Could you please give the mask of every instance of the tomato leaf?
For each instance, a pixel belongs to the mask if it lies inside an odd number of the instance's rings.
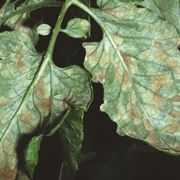
[[[50,34],[51,30],[51,26],[50,26],[47,24],[40,24],[37,28],[37,33],[43,36],[46,36]]]
[[[77,109],[71,109],[65,121],[62,125],[59,131],[60,136],[62,143],[65,155],[65,161],[68,166],[70,166],[71,169],[75,171],[78,169],[78,157],[81,149],[83,138],[83,121],[84,111],[85,110],[76,108]]]
[[[53,64],[52,60],[48,57],[43,57],[37,53],[29,36],[25,33],[17,31],[13,31],[11,32],[6,32],[0,33],[0,84],[1,82],[0,91],[0,163],[0,176],[2,180],[15,179],[17,172],[17,164],[16,147],[20,138],[25,134],[31,133],[37,128],[42,126],[46,129],[45,127],[50,127],[54,124],[58,123],[57,119],[68,109],[72,107],[80,108],[86,110],[91,98],[91,87],[88,74],[78,66],[72,66],[65,68],[59,68]]]
[[[167,21],[171,24],[175,26],[180,33],[180,1],[178,0],[168,1],[170,0],[144,0],[141,4],[145,7],[157,14],[158,16]]]
[[[54,5],[55,7],[57,1],[55,0],[25,0],[23,1],[19,0],[15,2],[13,2],[9,1],[5,3],[3,7],[0,10],[0,27],[2,23],[9,27],[13,29],[14,28],[18,29],[22,25],[24,20],[27,19],[28,15],[27,17],[28,14],[25,10],[24,14],[23,12],[17,14],[15,13],[19,10],[23,10],[24,8],[28,8],[34,6],[34,9],[39,8],[45,6]],[[27,10],[28,12],[28,9]]]
[[[25,163],[24,163],[27,174],[32,178],[33,178],[33,176],[35,169],[36,165],[38,164],[39,154],[41,143],[43,139],[43,135],[42,134],[37,136],[36,136],[32,138],[27,147],[24,153],[25,154],[24,158],[25,156]]]
[[[51,136],[57,133],[59,133],[60,138],[64,152],[64,162],[67,167],[67,168],[71,170],[72,176],[75,175],[76,172],[78,168],[78,157],[80,153],[83,139],[83,122],[84,110],[79,108],[70,108],[54,127],[50,131],[47,135],[42,133],[32,138],[27,147],[24,153],[25,159],[25,166],[26,170],[31,178],[33,178],[34,171],[38,161],[40,146],[43,139],[44,138],[46,138],[46,136]]]
[[[88,33],[90,29],[90,24],[87,20],[79,18],[73,18],[75,19],[71,19],[68,23],[66,28],[65,29],[61,29],[61,31],[74,38],[86,38]]]
[[[113,121],[117,123],[117,133],[123,136],[125,135],[146,141],[157,148],[167,152],[176,153],[180,153],[180,75],[180,53],[178,49],[180,38],[176,28],[167,21],[163,20],[156,14],[144,8],[138,8],[134,5],[130,3],[123,3],[115,0],[111,1],[99,0],[97,4],[102,5],[99,9],[90,9],[91,14],[97,20],[103,31],[103,39],[99,42],[84,43],[86,50],[85,66],[92,74],[94,82],[100,82],[104,88],[104,102],[101,106],[101,111],[106,112]]]

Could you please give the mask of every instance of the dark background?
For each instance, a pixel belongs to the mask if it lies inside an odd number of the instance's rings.
[[[95,155],[80,164],[80,168],[75,179],[76,180],[179,180],[180,158],[177,156],[172,156],[156,150],[143,142],[126,137],[121,137],[116,134],[116,126],[109,118],[106,114],[99,111],[99,107],[103,100],[103,87],[99,84],[93,84],[94,90],[94,99],[89,110],[86,114],[84,120],[84,133],[85,135],[83,145],[83,153],[88,155],[92,151]],[[36,171],[34,180],[58,180],[62,161],[62,155],[63,153],[58,135],[48,138],[43,141],[40,156],[40,160]],[[63,34],[60,34],[57,41],[54,53],[54,61],[59,67],[63,67],[74,64],[83,67],[83,60],[85,55],[85,51],[81,45],[84,40],[76,39],[71,38]],[[31,19],[25,24],[32,27],[38,22],[43,19],[43,23],[47,23],[53,27],[59,12],[59,8],[43,8],[43,9],[35,11],[31,13]],[[92,37],[85,41],[100,41],[102,37],[102,32],[96,23],[92,19],[91,21],[92,25],[91,36]],[[74,17],[80,17],[87,18],[87,15],[82,12],[77,8],[71,7],[67,14],[63,24],[64,27],[68,20]],[[45,37],[41,36],[36,47],[39,52],[44,52],[48,45],[50,36]],[[63,180],[70,180],[70,177],[64,177]],[[91,3],[96,8],[95,0]]]

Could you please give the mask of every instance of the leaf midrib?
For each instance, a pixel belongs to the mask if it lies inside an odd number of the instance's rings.
[[[45,69],[47,65],[50,61],[50,57],[51,57],[49,54],[45,56],[44,57],[41,63],[40,64],[39,68],[35,74],[33,79],[29,86],[27,87],[27,91],[22,99],[22,100],[14,115],[11,117],[9,121],[10,121],[8,125],[4,131],[1,137],[0,138],[0,142],[3,141],[3,140],[6,136],[9,131],[14,124],[14,123],[18,122],[16,120],[16,118],[19,114],[23,108],[26,101],[30,96],[34,88],[34,87],[37,83]]]

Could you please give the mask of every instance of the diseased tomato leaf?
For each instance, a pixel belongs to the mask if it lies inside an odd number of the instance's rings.
[[[51,129],[49,133],[45,134],[40,134],[32,138],[24,152],[25,160],[25,168],[31,178],[33,178],[35,168],[38,162],[39,152],[41,143],[44,137],[45,139],[46,137],[47,136],[51,136],[57,133],[59,134],[62,145],[64,152],[64,165],[68,168],[71,173],[71,176],[75,175],[76,172],[78,168],[78,158],[80,154],[83,138],[83,123],[84,109],[78,108],[70,108],[63,116],[62,118],[59,118],[59,122]]]
[[[65,68],[59,68],[54,65],[50,57],[43,58],[38,54],[34,48],[32,41],[26,33],[15,31],[7,32],[0,33],[0,84],[1,82],[0,89],[0,176],[1,180],[10,180],[15,179],[17,172],[17,162],[16,147],[20,138],[25,134],[31,133],[37,128],[42,126],[46,129],[59,122],[59,119],[66,110],[72,107],[80,108],[86,110],[91,98],[91,87],[87,73],[78,66],[72,66]]]
[[[65,29],[61,29],[61,32],[63,32],[70,36],[70,37],[77,38],[87,38],[87,35],[89,31],[91,26],[90,27],[90,23],[86,20],[81,18],[75,18],[71,19],[67,24],[67,27]]]
[[[64,151],[65,155],[65,161],[66,165],[68,165],[72,171],[76,171],[78,168],[78,157],[80,153],[81,148],[83,139],[83,122],[84,110],[79,108],[75,108],[77,109],[71,109],[66,119],[61,127],[59,131],[60,136]]]
[[[105,0],[97,0],[97,3],[100,8],[102,8],[107,7],[112,5],[112,3],[116,3],[120,2],[134,4],[138,4],[144,0],[111,0],[113,1]]]
[[[179,33],[180,31],[180,1],[178,0],[147,0],[143,0],[145,1],[141,3],[142,5],[155,13],[160,17],[176,27]]]
[[[86,50],[85,66],[88,71],[92,73],[94,82],[100,82],[104,88],[104,102],[101,106],[101,111],[106,112],[113,121],[117,123],[117,133],[122,136],[126,135],[146,141],[157,148],[167,152],[176,153],[180,153],[180,54],[178,47],[180,40],[179,34],[174,26],[167,21],[163,20],[156,14],[144,8],[138,8],[134,5],[130,3],[125,3],[115,0],[109,1],[103,0],[99,0],[97,4],[102,5],[99,9],[90,9],[93,15],[103,29],[103,39],[99,42],[92,42],[83,44]]]
[[[37,5],[39,3],[45,3],[56,2],[56,0],[28,0],[20,1],[22,0],[18,0],[14,2],[10,1],[6,1],[4,5],[0,10],[0,26],[2,23],[11,28],[14,28],[16,25],[16,29],[20,27],[23,22],[27,17],[27,13],[21,14],[23,13],[15,15],[10,18],[6,19],[5,23],[4,20],[4,18],[17,11],[18,10],[22,9],[28,6],[35,5]]]

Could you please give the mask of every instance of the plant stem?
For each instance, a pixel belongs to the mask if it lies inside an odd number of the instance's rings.
[[[72,4],[72,0],[66,0],[65,3],[62,8],[57,20],[55,27],[53,31],[52,37],[49,44],[47,51],[48,57],[49,55],[52,59],[52,56],[54,49],[56,41],[56,40],[60,31],[62,22],[66,13],[68,9]]]
[[[42,2],[35,4],[27,6],[26,6],[23,8],[17,10],[6,16],[2,17],[1,22],[2,23],[3,23],[8,20],[8,19],[17,15],[20,14],[28,13],[34,10],[39,9],[43,7],[55,6],[56,7],[62,6],[62,3],[57,1],[45,1],[47,2]],[[6,5],[5,3],[4,7]]]

